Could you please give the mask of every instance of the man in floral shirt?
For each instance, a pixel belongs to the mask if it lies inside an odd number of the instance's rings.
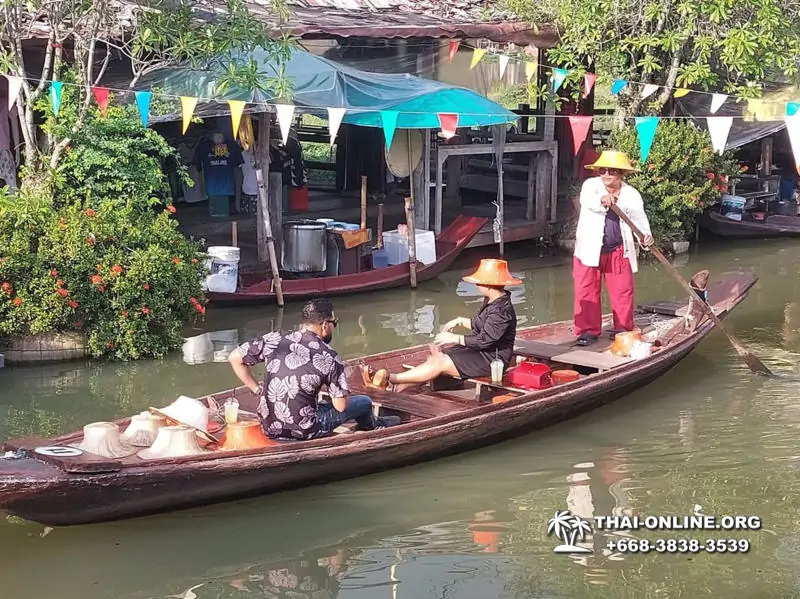
[[[273,332],[243,344],[228,357],[232,368],[243,384],[261,396],[258,412],[264,430],[269,437],[303,440],[330,435],[333,430],[346,421],[355,420],[363,431],[399,424],[399,417],[378,418],[373,415],[371,398],[364,395],[350,396],[343,359],[329,345],[338,322],[334,314],[332,302],[328,299],[316,299],[308,302],[302,310],[302,324],[300,330],[289,333]],[[249,368],[260,363],[265,363],[265,379],[263,385],[258,385]],[[317,397],[324,386],[331,398],[331,404],[318,404]]]

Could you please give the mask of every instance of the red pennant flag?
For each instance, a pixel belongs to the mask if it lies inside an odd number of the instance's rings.
[[[106,117],[106,113],[108,105],[109,95],[109,89],[100,87],[93,87],[94,96],[97,102],[104,120]]]
[[[588,134],[591,129],[593,116],[569,116],[569,120],[573,141],[573,154],[577,155],[581,146],[587,138]]]
[[[460,45],[460,41],[456,40],[449,41],[449,62],[452,63],[454,57]]]
[[[438,113],[437,116],[438,116],[442,133],[446,140],[455,136],[458,123],[458,114],[452,113]]]
[[[585,73],[584,78],[584,98],[588,98],[595,83],[597,75],[593,73]]]

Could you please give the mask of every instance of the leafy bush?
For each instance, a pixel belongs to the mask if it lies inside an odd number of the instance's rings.
[[[201,286],[205,274],[200,245],[177,231],[176,209],[163,198],[167,183],[161,164],[175,153],[158,133],[142,128],[134,108],[109,109],[107,121],[93,115],[71,143],[69,152],[57,167],[53,178],[44,181],[27,178],[16,195],[0,194],[0,336],[6,339],[40,333],[81,331],[87,336],[92,356],[114,359],[132,359],[162,356],[181,345],[183,323],[206,312]]]
[[[722,194],[726,192],[728,177],[741,173],[731,152],[727,151],[721,156],[713,150],[709,134],[696,128],[687,122],[665,119],[660,122],[646,163],[640,167],[641,171],[627,176],[626,181],[641,193],[656,244],[662,245],[689,239],[693,233],[696,218],[705,209],[718,202]],[[615,129],[609,138],[608,149],[624,151],[635,165],[640,158],[640,143],[636,128],[632,125]]]

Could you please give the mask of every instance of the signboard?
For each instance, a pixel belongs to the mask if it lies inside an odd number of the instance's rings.
[[[731,220],[741,221],[746,201],[747,201],[745,197],[723,194],[721,197],[720,211],[721,215]]]

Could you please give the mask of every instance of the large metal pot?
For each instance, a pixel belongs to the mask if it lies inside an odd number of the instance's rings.
[[[327,239],[325,223],[309,220],[289,221],[283,224],[283,245],[282,270],[289,272],[304,273],[325,272],[327,263],[326,258]]]

